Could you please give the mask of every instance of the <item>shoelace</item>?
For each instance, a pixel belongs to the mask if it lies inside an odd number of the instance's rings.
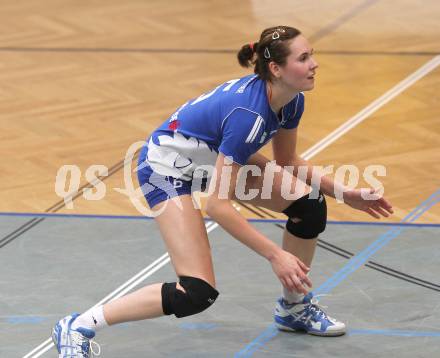
[[[96,341],[92,340],[90,340],[90,349],[92,356],[90,357],[96,356],[100,356],[101,350],[100,346]],[[93,347],[95,347],[97,348],[97,352],[94,351]]]
[[[101,350],[100,346],[97,342],[92,339],[90,339],[84,338],[82,334],[75,332],[72,336],[72,342],[76,344],[82,346],[83,343],[87,343],[89,344],[90,352],[90,358],[100,356]],[[94,348],[98,349],[95,352]]]
[[[308,302],[305,306],[304,312],[295,319],[295,321],[298,321],[302,318],[307,315],[308,316],[305,321],[306,322],[303,323],[308,324],[312,318],[316,320],[319,320],[322,316],[326,316],[329,318],[323,309],[323,308],[327,308],[327,306],[319,305],[319,301],[318,297],[329,296],[328,294],[321,294],[313,297],[312,298],[309,304]]]

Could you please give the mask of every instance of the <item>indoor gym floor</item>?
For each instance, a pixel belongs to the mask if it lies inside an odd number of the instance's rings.
[[[324,338],[292,333],[277,332],[272,325],[274,303],[280,291],[280,286],[265,261],[256,255],[249,255],[245,247],[233,240],[220,228],[213,228],[213,222],[207,222],[213,250],[218,289],[222,293],[215,305],[202,314],[180,320],[168,317],[116,326],[100,332],[98,339],[105,357],[270,357],[306,357],[312,355],[320,357],[386,356],[391,357],[435,357],[439,350],[440,331],[438,322],[440,317],[438,274],[435,269],[439,260],[438,248],[439,225],[417,224],[386,225],[337,223],[331,224],[321,239],[312,276],[316,293],[330,294],[322,298],[322,304],[331,306],[331,314],[347,323],[348,335],[337,338]],[[0,253],[3,268],[0,275],[2,286],[0,316],[1,357],[23,357],[46,340],[54,323],[67,312],[85,310],[103,299],[107,302],[126,289],[150,283],[174,280],[175,275],[165,255],[165,249],[153,220],[135,218],[77,217],[50,216],[3,248]],[[3,236],[32,218],[21,216],[1,216],[0,227]],[[277,223],[257,220],[253,224],[265,234],[279,242],[281,230]],[[46,344],[30,357],[35,357],[50,345]],[[56,356],[52,349],[45,356]],[[66,241],[75,242],[75,250]]]

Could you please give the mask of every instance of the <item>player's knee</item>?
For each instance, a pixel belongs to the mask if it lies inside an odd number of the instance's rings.
[[[184,292],[176,288],[176,283],[164,283],[162,287],[162,306],[164,314],[168,315],[175,314],[177,318],[193,315],[201,312],[205,310],[213,304],[220,293],[204,280],[198,278],[186,276],[180,276],[179,284],[184,288],[185,292]]]
[[[327,209],[325,197],[320,190],[316,198],[316,192],[313,191],[307,195],[302,197],[294,202],[282,212],[288,216],[288,220],[286,226],[287,231],[293,235],[305,239],[311,239],[316,237],[325,230],[327,219]]]

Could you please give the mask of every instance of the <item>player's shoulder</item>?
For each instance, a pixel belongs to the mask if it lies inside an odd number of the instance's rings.
[[[229,91],[227,95],[224,98],[228,113],[234,111],[248,111],[246,112],[261,114],[267,106],[267,99],[266,99],[264,82],[256,75],[250,75],[239,79]]]
[[[305,92],[300,92],[288,103],[295,106],[297,106],[299,104],[303,103],[305,98],[304,93]]]
[[[305,97],[303,92],[299,92],[296,96],[292,98],[292,99],[286,106],[286,107],[291,114],[294,115],[304,107],[304,105]]]
[[[239,106],[231,107],[228,111],[222,121],[221,126],[222,128],[226,122],[233,122],[237,125],[242,126],[246,126],[254,122],[258,119],[261,119],[264,123],[264,119],[260,112],[251,108],[246,107],[238,105]]]
[[[243,94],[248,91],[251,91],[257,89],[258,91],[258,86],[257,87],[254,85],[258,85],[260,81],[261,82],[260,78],[255,74],[249,74],[251,75],[244,76],[237,80],[237,86],[235,87],[233,92],[237,94]]]

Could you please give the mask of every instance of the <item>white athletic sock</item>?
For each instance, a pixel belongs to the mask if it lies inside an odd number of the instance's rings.
[[[285,301],[289,304],[297,303],[302,302],[305,296],[304,294],[300,293],[294,291],[292,292],[283,287],[283,297]]]
[[[75,329],[79,327],[82,327],[90,329],[96,332],[101,329],[108,326],[104,316],[103,309],[103,305],[92,308],[79,316],[75,320],[72,324],[72,329]]]
[[[285,301],[289,304],[298,303],[302,302],[305,296],[303,293],[301,293],[294,291],[290,291],[283,286],[283,297]]]

